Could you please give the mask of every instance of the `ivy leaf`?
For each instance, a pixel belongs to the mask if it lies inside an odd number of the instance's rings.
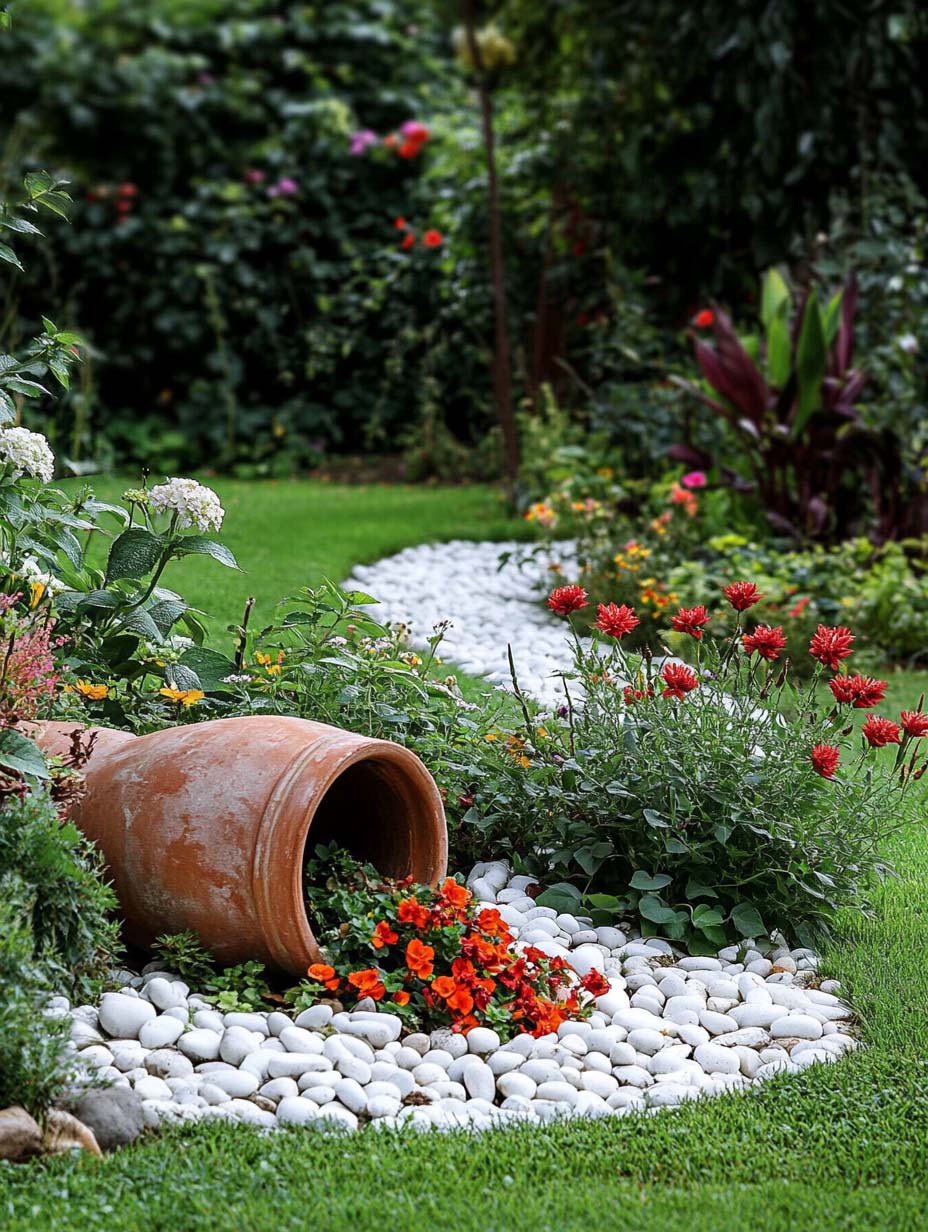
[[[106,579],[107,583],[123,578],[138,579],[153,571],[161,559],[165,544],[163,538],[152,533],[142,527],[132,527],[121,534],[112,545],[107,562]]]
[[[580,906],[582,899],[582,895],[577,887],[567,882],[560,882],[550,887],[537,897],[536,904],[554,909],[559,913],[574,913]]]
[[[644,894],[640,900],[638,906],[639,912],[643,918],[657,924],[667,925],[679,922],[682,914],[662,902],[655,894]]]
[[[652,876],[642,870],[638,870],[632,876],[629,883],[631,888],[643,891],[659,891],[671,883],[672,877],[666,874],[659,874]]]

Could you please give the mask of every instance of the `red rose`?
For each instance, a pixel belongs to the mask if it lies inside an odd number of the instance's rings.
[[[765,596],[758,591],[755,583],[740,581],[721,588],[732,607],[739,612],[746,610],[760,601]]]
[[[749,654],[756,653],[761,657],[771,662],[778,659],[781,651],[786,647],[787,640],[783,634],[782,626],[771,627],[760,624],[752,633],[744,635],[742,640],[745,651]]]
[[[900,718],[902,730],[907,737],[917,739],[928,735],[928,715],[920,711],[901,711]]]
[[[588,593],[581,587],[575,583],[554,588],[547,600],[547,605],[556,615],[566,616],[587,606]]]
[[[892,743],[901,744],[901,736],[900,727],[893,721],[878,715],[869,714],[860,731],[871,747],[880,748]]]
[[[710,618],[705,605],[699,605],[689,609],[681,607],[671,619],[671,626],[673,630],[690,635],[697,640],[701,640],[703,634],[702,627],[709,622]]]
[[[840,750],[836,745],[818,744],[812,748],[810,756],[814,769],[823,777],[829,779],[833,778],[839,764]]]
[[[663,668],[661,676],[667,686],[663,691],[662,696],[666,698],[672,697],[682,699],[686,693],[695,689],[699,686],[699,680],[695,672],[685,665],[670,663]]]
[[[836,671],[839,667],[841,660],[852,654],[851,645],[855,639],[854,634],[845,626],[829,627],[820,624],[810,642],[809,653],[821,663]]]
[[[633,609],[624,604],[620,605],[610,602],[607,606],[603,604],[598,605],[598,612],[595,627],[601,632],[609,636],[620,638],[638,626],[640,622]]]

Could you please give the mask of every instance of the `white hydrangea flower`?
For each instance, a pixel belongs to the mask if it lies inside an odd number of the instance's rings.
[[[149,490],[149,501],[151,509],[178,515],[177,525],[181,528],[194,526],[203,531],[220,529],[225,514],[217,495],[213,490],[192,479],[175,477]]]
[[[919,349],[919,343],[917,337],[909,331],[898,336],[896,340],[897,344],[903,352],[910,354],[916,353]]]
[[[0,430],[0,461],[12,465],[15,478],[25,474],[40,479],[46,483],[51,481],[55,466],[55,458],[45,436],[22,427],[14,427]]]

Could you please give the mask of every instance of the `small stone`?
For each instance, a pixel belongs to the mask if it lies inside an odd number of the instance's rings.
[[[216,1032],[209,1029],[193,1029],[180,1037],[177,1043],[178,1050],[184,1055],[195,1062],[199,1062],[216,1060],[220,1054],[221,1036]]]
[[[160,1049],[174,1044],[184,1031],[184,1024],[174,1017],[164,1014],[142,1024],[138,1037],[140,1044],[146,1049]]]
[[[264,1041],[264,1037],[242,1026],[232,1025],[226,1027],[221,1038],[219,1049],[219,1055],[224,1062],[238,1067],[247,1055],[258,1051]]]
[[[172,1049],[164,1048],[150,1052],[145,1058],[144,1063],[145,1067],[150,1074],[167,1079],[172,1078],[183,1078],[193,1073],[193,1063],[189,1058]]]
[[[304,1009],[297,1017],[295,1021],[295,1026],[312,1031],[318,1031],[329,1025],[333,1016],[333,1010],[330,1005],[320,1004]]]
[[[0,1160],[9,1160],[13,1162],[22,1162],[40,1153],[43,1146],[43,1136],[39,1125],[27,1111],[19,1106],[0,1110]]]
[[[177,980],[172,981],[162,977],[154,977],[146,983],[145,994],[152,1003],[160,1010],[166,1010],[170,1008],[186,1006],[189,992],[189,987],[181,981]]]
[[[808,1015],[796,1014],[791,1014],[775,1020],[770,1028],[770,1034],[773,1038],[794,1037],[806,1040],[817,1040],[823,1035],[822,1023],[817,1019]]]
[[[150,1075],[135,1083],[135,1092],[140,1100],[172,1100],[173,1094],[171,1089],[163,1079]]]
[[[474,1098],[481,1098],[492,1102],[496,1092],[496,1081],[492,1072],[485,1062],[476,1057],[465,1069],[462,1080],[467,1092]]]
[[[695,1061],[708,1073],[721,1073],[726,1074],[739,1073],[741,1066],[740,1058],[730,1049],[714,1043],[706,1043],[696,1047],[694,1054]]]
[[[484,1056],[500,1048],[501,1044],[500,1038],[497,1032],[489,1028],[479,1027],[474,1027],[466,1036],[467,1045],[470,1052],[479,1054]]]
[[[142,1025],[157,1016],[157,1010],[150,1002],[138,997],[131,997],[121,993],[105,993],[101,1000],[99,1011],[99,1019],[101,1027],[108,1035],[119,1038],[137,1038]]]
[[[212,1083],[207,1082],[200,1087],[198,1092],[200,1097],[210,1106],[217,1106],[229,1102],[231,1097],[226,1091]]]

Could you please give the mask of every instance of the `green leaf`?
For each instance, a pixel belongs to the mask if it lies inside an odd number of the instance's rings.
[[[638,910],[642,917],[654,923],[666,925],[679,922],[682,913],[678,912],[665,904],[655,895],[644,895],[639,901]]]
[[[178,555],[197,554],[208,555],[225,566],[234,569],[240,569],[233,554],[226,546],[205,536],[189,536],[181,539],[177,545]]]
[[[781,310],[772,320],[767,329],[767,365],[769,382],[774,386],[782,389],[788,382],[792,366],[791,343],[787,307],[785,302]]]
[[[732,909],[730,918],[732,923],[743,937],[754,939],[768,936],[768,931],[760,914],[752,903],[741,903]]]
[[[798,404],[792,429],[793,437],[798,439],[812,414],[821,406],[823,382],[827,365],[827,361],[822,314],[814,292],[809,294],[803,317],[803,322],[796,349],[796,371],[799,394]]]
[[[670,824],[664,817],[653,809],[645,808],[643,811],[644,818],[648,825],[655,828],[660,828],[664,829],[669,828]]]
[[[659,874],[652,876],[642,870],[637,870],[629,881],[630,887],[642,891],[658,891],[670,884],[672,880],[671,876],[664,874]]]
[[[549,907],[561,913],[574,913],[580,906],[582,899],[581,893],[577,887],[567,882],[560,882],[548,888],[536,900],[537,905]]]
[[[182,600],[164,599],[153,604],[145,610],[158,628],[162,635],[166,635],[187,609],[187,605]]]
[[[49,771],[42,753],[37,744],[14,729],[4,727],[0,732],[0,766],[19,774],[39,778],[49,778]]]
[[[710,907],[704,904],[699,904],[693,910],[693,925],[704,931],[708,928],[716,927],[722,924],[724,920],[724,915],[718,908]]]
[[[23,267],[16,254],[12,248],[5,244],[0,243],[0,260],[10,264],[22,271]]]
[[[121,578],[135,579],[140,578],[152,572],[160,561],[165,548],[165,540],[141,527],[132,527],[121,534],[112,545],[107,562],[106,579],[108,583]]]
[[[764,326],[768,331],[771,323],[785,305],[788,311],[790,296],[789,287],[778,269],[772,267],[764,274],[762,282],[761,311],[761,319]]]
[[[832,297],[827,306],[823,315],[823,331],[826,350],[830,349],[837,336],[841,321],[841,308],[843,297],[843,290],[839,289]]]
[[[180,663],[195,672],[201,683],[201,687],[206,691],[214,692],[229,687],[223,684],[223,678],[236,673],[237,669],[234,662],[216,651],[200,647],[191,647],[180,656]]]
[[[685,896],[688,901],[701,897],[718,898],[719,896],[716,890],[712,887],[698,880],[697,878],[690,876],[687,882],[685,892]]]

